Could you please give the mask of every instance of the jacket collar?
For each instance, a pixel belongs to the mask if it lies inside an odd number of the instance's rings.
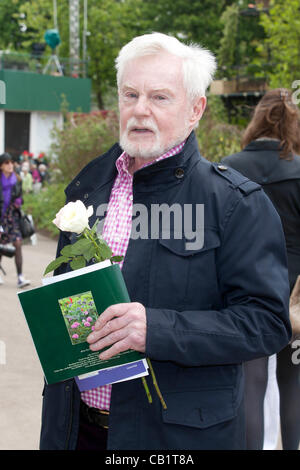
[[[267,139],[265,140],[256,140],[252,141],[243,149],[244,151],[263,150],[279,150],[280,148],[280,141],[278,140],[271,140]]]
[[[134,173],[133,185],[135,193],[142,192],[147,192],[165,190],[167,184],[172,185],[182,183],[183,181],[190,172],[195,163],[199,160],[198,145],[195,133],[193,131],[189,136],[181,152],[171,157],[154,163],[146,167],[141,169]]]
[[[229,156],[229,162],[231,161],[233,168],[245,175],[251,180],[263,185],[291,179],[300,179],[300,158],[298,155],[294,155],[292,159],[287,159],[279,158],[280,142],[275,140],[259,140],[250,142],[243,150],[243,151],[234,155],[232,159]],[[223,162],[226,164],[226,157]]]
[[[134,173],[133,184],[135,192],[146,192],[164,189],[167,184],[177,184],[183,181],[194,165],[199,160],[198,147],[196,136],[193,131],[189,136],[181,152],[174,156],[154,163]],[[108,152],[90,162],[67,187],[65,191],[67,197],[67,201],[74,201],[81,198],[87,204],[93,202],[94,195],[101,193],[100,202],[107,202],[115,179],[117,175],[116,161],[121,154],[122,150],[119,144],[115,144]]]

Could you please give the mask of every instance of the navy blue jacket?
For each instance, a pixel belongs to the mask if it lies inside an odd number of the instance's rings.
[[[272,202],[280,217],[285,235],[287,254],[290,285],[291,291],[300,272],[300,239],[299,235],[300,229],[300,156],[295,154],[292,158],[286,159],[280,158],[280,144],[278,140],[268,140],[258,140],[250,142],[241,152],[225,157],[222,161],[225,164],[236,170],[256,183],[260,184]]]
[[[195,250],[187,249],[187,239],[175,237],[167,238],[161,233],[154,239],[139,238],[130,240],[122,270],[131,299],[146,305],[147,322],[146,355],[151,358],[158,382],[167,405],[167,410],[163,411],[149,378],[148,382],[154,401],[149,405],[140,379],[114,384],[112,388],[108,449],[240,449],[244,447],[243,394],[243,361],[273,354],[282,349],[289,341],[291,332],[288,316],[289,288],[284,237],[279,217],[269,200],[259,186],[231,169],[209,162],[200,156],[195,135],[192,133],[180,154],[141,169],[134,174],[133,187],[133,204],[143,204],[151,210],[151,204],[204,204],[204,245]],[[80,396],[73,379],[66,382],[45,387],[41,439],[41,449],[75,449],[78,429]],[[122,150],[116,144],[109,152],[89,163],[66,189],[67,201],[82,199],[87,206],[93,204],[95,212],[99,204],[107,203],[116,174],[115,162]],[[58,250],[70,241],[67,233],[61,233]]]

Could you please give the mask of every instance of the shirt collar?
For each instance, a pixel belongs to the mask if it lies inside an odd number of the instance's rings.
[[[116,161],[116,166],[119,176],[120,176],[125,173],[126,173],[131,176],[128,170],[131,159],[133,158],[124,151],[119,157]],[[166,152],[162,155],[158,157],[154,160],[150,162],[146,162],[141,168],[144,168],[157,162],[178,154],[179,153],[180,153],[183,148],[185,144],[186,140],[184,140],[184,141],[174,147]]]

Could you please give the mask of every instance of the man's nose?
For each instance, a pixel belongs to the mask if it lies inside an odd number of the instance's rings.
[[[149,116],[151,111],[150,110],[150,104],[146,96],[139,96],[136,103],[135,108],[135,114],[139,115],[139,116],[143,115],[144,116]]]

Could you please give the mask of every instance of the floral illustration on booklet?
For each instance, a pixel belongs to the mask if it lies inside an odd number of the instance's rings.
[[[87,337],[94,329],[94,325],[99,315],[98,314],[91,290],[86,292],[74,295],[58,300],[60,307],[72,344],[74,345],[85,342]]]

